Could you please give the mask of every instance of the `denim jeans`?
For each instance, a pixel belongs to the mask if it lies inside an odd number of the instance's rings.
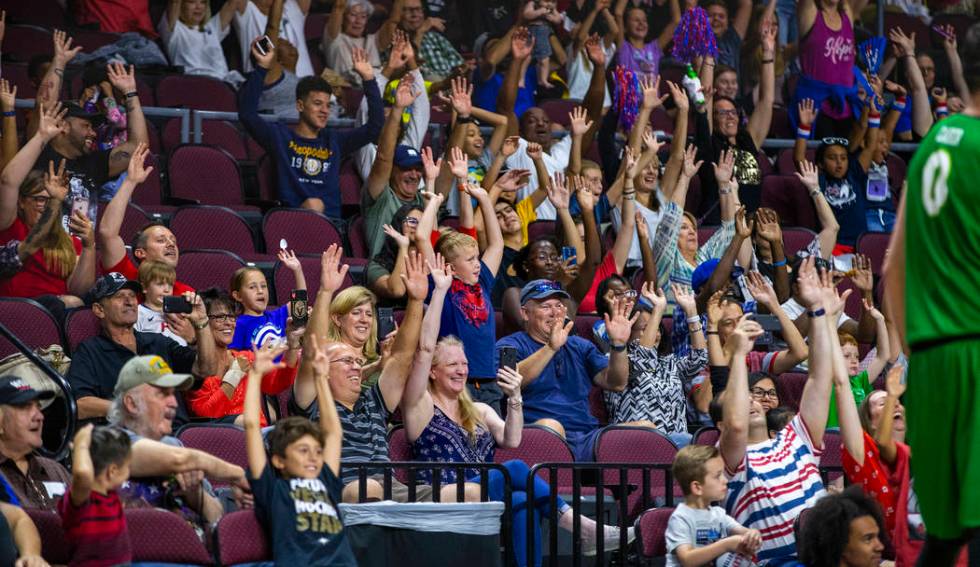
[[[892,232],[894,227],[896,215],[895,212],[883,209],[869,209],[866,210],[866,230],[870,232]]]
[[[797,6],[796,0],[774,0],[776,3],[776,12],[779,24],[778,37],[778,45],[783,46],[796,41],[798,33],[798,25],[796,12]]]

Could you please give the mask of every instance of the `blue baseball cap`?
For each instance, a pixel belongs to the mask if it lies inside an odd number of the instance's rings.
[[[403,169],[420,166],[422,163],[422,158],[420,152],[414,148],[406,145],[398,145],[395,151],[394,160],[394,165]]]
[[[521,305],[523,306],[529,301],[549,298],[554,296],[558,296],[569,300],[570,296],[557,282],[545,279],[536,279],[525,284],[521,291],[520,298]]]
[[[692,288],[695,293],[698,293],[703,286],[707,283],[719,263],[719,259],[713,258],[701,263],[693,272],[691,282]]]

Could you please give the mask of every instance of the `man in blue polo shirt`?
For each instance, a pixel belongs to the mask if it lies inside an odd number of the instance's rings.
[[[567,309],[565,302],[571,298],[556,281],[534,280],[523,286],[521,293],[521,310],[526,330],[509,335],[497,342],[498,356],[502,348],[512,347],[517,349],[518,370],[524,378],[522,384],[525,420],[547,426],[564,436],[571,446],[577,461],[594,461],[594,444],[601,429],[597,419],[589,412],[589,394],[593,385],[605,390],[622,391],[628,382],[629,366],[626,348],[632,325],[628,315],[632,307],[624,302],[616,302],[611,316],[605,316],[610,343],[610,355],[608,359],[589,341],[577,336],[569,336],[574,324],[566,319]]]

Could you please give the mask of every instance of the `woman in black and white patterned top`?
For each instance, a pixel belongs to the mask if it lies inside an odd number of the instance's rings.
[[[656,428],[667,435],[680,447],[688,444],[692,437],[687,431],[686,409],[687,405],[685,392],[693,379],[708,363],[705,337],[691,289],[672,284],[672,291],[688,322],[692,347],[686,356],[680,357],[674,354],[661,355],[657,352],[660,338],[659,326],[667,304],[663,291],[647,281],[643,287],[637,309],[641,311],[628,346],[630,365],[630,378],[625,390],[621,392],[604,392],[611,423],[645,424]]]

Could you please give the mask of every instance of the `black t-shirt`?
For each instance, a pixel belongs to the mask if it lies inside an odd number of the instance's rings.
[[[526,282],[515,274],[511,268],[520,250],[518,250],[505,246],[503,252],[501,263],[498,272],[498,276],[491,293],[492,297],[492,302],[495,308],[502,308],[504,291],[511,287],[522,287]]]
[[[739,197],[748,212],[754,212],[761,204],[761,188],[762,178],[760,166],[758,162],[758,150],[750,134],[741,126],[737,132],[734,145],[730,144],[725,138],[718,134],[709,134],[707,113],[697,113],[696,143],[698,148],[698,159],[711,163],[717,162],[723,150],[728,149],[735,150],[734,176],[739,183]],[[707,225],[717,225],[721,223],[718,189],[713,168],[702,168],[699,172],[701,187],[701,202],[698,216],[703,217],[702,222]]]
[[[59,153],[48,144],[42,151],[33,168],[37,170],[48,171],[49,163],[53,161],[56,171],[62,159],[66,159],[66,171],[70,177],[69,194],[65,202],[65,212],[67,216],[72,210],[79,209],[86,213],[90,220],[95,220],[97,213],[97,205],[100,195],[100,188],[110,179],[109,172],[109,157],[111,150],[97,151],[89,153],[75,159],[69,159]]]
[[[256,514],[271,539],[275,564],[285,566],[358,566],[345,533],[338,506],[341,499],[343,486],[340,480],[324,465],[319,476],[313,479],[284,479],[277,474],[268,462],[260,477],[254,478],[248,473],[250,483],[254,496]]]

